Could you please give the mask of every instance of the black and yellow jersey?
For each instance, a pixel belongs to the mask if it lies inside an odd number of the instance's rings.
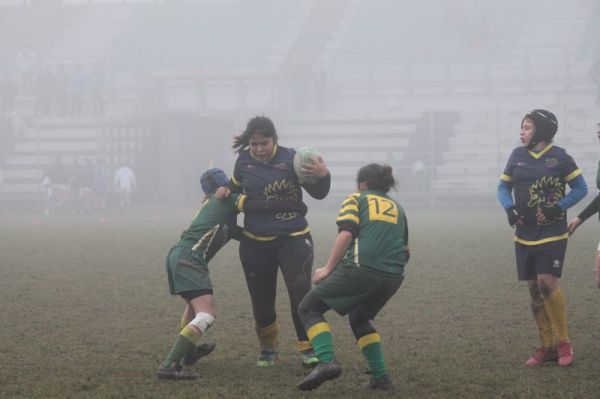
[[[566,212],[551,222],[538,223],[536,217],[537,210],[543,205],[549,207],[557,203],[565,196],[567,183],[574,179],[582,173],[571,156],[562,148],[550,144],[538,153],[529,150],[525,147],[518,147],[514,149],[502,174],[501,179],[511,185],[514,191],[515,206],[520,215],[524,216],[524,225],[516,225],[515,241],[525,245],[538,245],[568,238],[566,218]]]
[[[231,181],[233,191],[241,191],[250,198],[261,200],[276,200],[290,202],[302,202],[302,189],[293,167],[294,149],[280,146],[276,146],[273,155],[266,163],[252,157],[248,149],[240,151],[234,169]],[[279,236],[293,236],[305,234],[309,232],[308,224],[304,216],[296,212],[283,212],[275,214],[244,214],[244,235],[257,240],[271,240]]]

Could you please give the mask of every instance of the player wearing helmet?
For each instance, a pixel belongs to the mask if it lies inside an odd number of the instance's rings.
[[[214,192],[228,184],[228,178],[222,170],[214,168],[204,173],[200,180],[202,189],[206,196],[200,209],[188,229],[183,232],[180,239],[170,250],[166,262],[166,267],[171,295],[180,295],[187,303],[181,323],[181,331],[169,353],[158,370],[157,375],[159,379],[171,379],[180,380],[198,378],[197,374],[183,369],[181,363],[192,364],[200,357],[207,354],[215,347],[211,344],[197,345],[201,336],[215,321],[212,284],[208,269],[208,262],[230,238],[236,238],[236,214],[240,211],[259,214],[273,214],[283,212],[296,212],[302,215],[306,215],[306,206],[301,202],[291,202],[249,199],[244,195],[235,194],[227,198],[220,198]]]
[[[567,366],[573,363],[574,357],[568,333],[565,304],[558,282],[562,272],[568,237],[566,218],[566,210],[581,200],[587,193],[587,186],[580,170],[573,159],[564,149],[554,145],[552,141],[558,129],[558,123],[554,114],[546,110],[536,108],[522,118],[520,138],[522,145],[514,149],[500,178],[498,189],[498,199],[507,213],[509,224],[517,229],[514,236],[518,277],[520,281],[527,281],[531,298],[531,305],[542,344],[526,362],[527,367],[557,361],[560,366]],[[566,195],[566,185],[571,188]]]

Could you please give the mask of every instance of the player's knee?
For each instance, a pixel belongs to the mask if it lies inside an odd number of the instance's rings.
[[[300,302],[298,306],[298,315],[305,326],[314,324],[322,319],[323,312],[320,311],[319,306],[320,300],[313,292],[309,292]]]
[[[215,316],[205,312],[200,312],[196,314],[194,319],[190,323],[198,329],[202,334],[209,328],[213,325],[216,319]]]
[[[538,282],[539,290],[539,291],[541,294],[541,296],[545,298],[546,297],[550,296],[552,293],[552,287],[549,286],[548,283],[542,280]]]
[[[358,339],[366,335],[376,332],[376,331],[369,319],[364,314],[359,308],[350,312],[349,317],[349,322],[356,339]]]

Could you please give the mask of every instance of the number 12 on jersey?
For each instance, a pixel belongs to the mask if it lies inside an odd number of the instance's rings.
[[[390,223],[397,224],[398,222],[398,209],[394,201],[380,196],[369,194],[367,196],[369,212],[369,219],[373,221],[382,221]]]

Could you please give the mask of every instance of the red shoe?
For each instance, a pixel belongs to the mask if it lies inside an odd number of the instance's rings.
[[[559,366],[569,366],[573,363],[574,359],[573,349],[571,343],[568,341],[561,341],[558,345],[558,362]]]
[[[525,362],[526,366],[532,367],[541,365],[545,363],[556,362],[558,358],[558,354],[555,348],[538,347],[535,351],[532,357],[531,357]]]

